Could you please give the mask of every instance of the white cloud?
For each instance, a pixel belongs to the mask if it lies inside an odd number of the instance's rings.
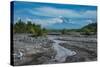
[[[93,23],[93,21],[91,20],[87,20],[87,23]]]
[[[30,10],[30,11],[33,14],[43,15],[44,16],[58,17],[58,16],[63,16],[63,17],[77,17],[81,15],[75,11],[69,9],[58,9],[58,8],[53,8],[53,7],[39,7],[39,8],[34,8],[33,10]],[[34,11],[34,10],[36,10]],[[37,11],[35,12],[35,11]]]
[[[88,10],[83,13],[83,17],[92,18],[97,18],[97,11],[93,10]]]
[[[38,19],[34,18],[36,19],[32,18],[27,18],[24,20],[33,21],[33,23],[40,24],[43,26],[46,26],[51,25],[57,23],[63,23],[63,20],[60,18],[64,17],[69,18],[74,18],[70,20],[69,23],[76,24],[81,24],[85,23],[83,24],[87,23],[91,23],[94,22],[90,19],[82,20],[83,21],[79,20],[73,20],[76,18],[84,18],[82,19],[87,18],[92,18],[96,19],[97,13],[97,11],[95,10],[86,10],[82,11],[82,12],[77,10],[77,11],[70,9],[65,9],[50,7],[37,7],[39,8],[35,8],[27,10],[28,9],[25,10],[25,9],[17,12],[20,13],[20,12],[23,13],[25,11],[28,13],[32,14],[33,15],[44,16],[53,17],[51,18],[46,19],[48,18],[45,19],[37,18]]]
[[[27,21],[31,21],[33,20],[27,17],[26,20]]]
[[[38,7],[40,8],[35,8],[29,11],[31,13],[34,15],[34,14],[44,16],[57,17],[61,16],[65,17],[74,18],[96,18],[96,12],[97,14],[96,10],[90,10],[82,11],[82,12],[77,10],[77,11],[69,9],[63,9],[51,7]]]
[[[51,25],[56,23],[63,23],[63,20],[58,17],[58,18],[49,18],[49,19],[30,19],[30,20],[32,20],[33,23],[35,23],[35,24],[41,24],[42,26],[48,26],[48,25]],[[29,18],[28,18],[29,19]]]

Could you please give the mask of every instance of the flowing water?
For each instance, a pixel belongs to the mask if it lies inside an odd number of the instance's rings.
[[[53,46],[57,53],[55,57],[55,60],[58,62],[64,62],[68,56],[72,56],[76,54],[76,52],[74,51],[72,51],[63,47],[58,44],[63,43],[67,42],[65,41],[61,41],[56,39],[57,37],[52,36],[48,36],[49,39],[53,41],[54,41]]]

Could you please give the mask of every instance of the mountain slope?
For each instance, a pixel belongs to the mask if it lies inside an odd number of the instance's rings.
[[[90,32],[97,32],[97,23],[92,23],[90,24],[89,24],[83,27],[81,30],[85,31],[88,30]]]

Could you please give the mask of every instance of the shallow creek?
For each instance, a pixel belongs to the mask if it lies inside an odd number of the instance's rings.
[[[58,62],[64,62],[68,56],[72,56],[76,54],[76,52],[74,51],[72,51],[63,47],[58,44],[62,43],[66,43],[66,41],[56,40],[57,37],[55,36],[48,36],[48,38],[53,41],[54,41],[53,45],[54,49],[58,52],[57,53],[55,57],[55,60]]]

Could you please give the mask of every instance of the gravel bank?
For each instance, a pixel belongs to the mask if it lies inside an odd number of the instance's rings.
[[[67,41],[65,43],[60,43],[61,46],[65,47],[65,48],[72,50],[76,52],[76,55],[72,56],[66,58],[66,62],[84,62],[84,61],[96,61],[97,60],[97,40],[96,40],[97,38],[94,37],[94,38],[89,38],[89,37],[82,37],[82,38],[81,37],[80,38],[78,37],[78,38],[77,37],[71,37],[69,38],[70,37],[58,38],[59,40],[64,40],[64,41]],[[78,39],[79,38],[79,39]]]
[[[26,34],[22,34],[18,35],[20,34],[15,34],[14,37],[14,50],[13,54],[14,58],[14,65],[18,66],[19,65],[24,65],[35,64],[39,64],[48,63],[50,59],[54,58],[54,57],[56,53],[56,51],[54,49],[52,45],[53,41],[49,40],[45,37],[40,37],[36,38],[32,37],[28,37],[30,36]]]
[[[32,37],[31,34],[14,34],[13,42],[14,44],[13,43],[14,50],[13,54],[14,60],[14,64],[15,66],[24,65],[29,65],[46,64],[56,63],[71,62],[75,62],[92,61],[96,61],[97,59],[97,38],[94,36],[91,37],[91,36],[86,37],[82,36],[83,37],[79,36],[68,36],[70,35],[62,36],[58,36],[50,35],[49,37],[49,35],[45,37]]]

